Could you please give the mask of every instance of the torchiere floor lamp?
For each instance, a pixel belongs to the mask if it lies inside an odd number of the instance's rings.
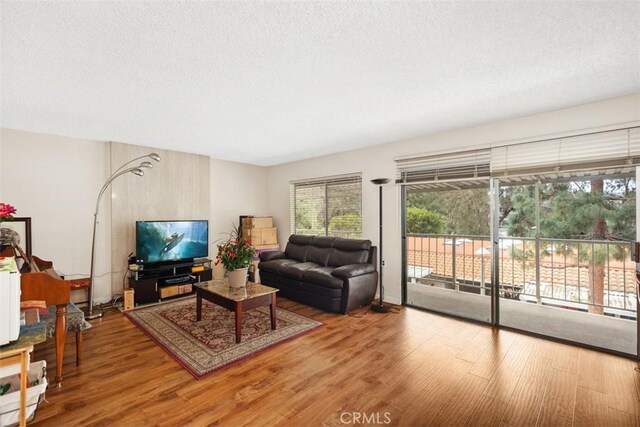
[[[386,313],[390,311],[391,307],[383,303],[384,296],[383,275],[383,268],[384,264],[383,255],[383,223],[382,186],[390,181],[388,178],[379,178],[371,180],[372,183],[379,186],[379,259],[379,302],[373,302],[371,305],[371,309],[376,312],[382,313]]]
[[[143,168],[152,168],[153,166],[150,162],[144,161],[138,166],[124,169],[126,166],[138,160],[148,157],[159,163],[161,159],[159,155],[155,153],[151,153],[146,155],[138,157],[127,162],[118,168],[107,180],[100,191],[97,200],[94,218],[91,259],[91,264],[89,288],[89,299],[85,317],[91,319],[102,317],[102,310],[93,310],[93,304],[95,277],[95,256],[96,234],[100,202],[103,195],[106,190],[114,180],[123,175],[130,173],[139,176],[144,176]]]

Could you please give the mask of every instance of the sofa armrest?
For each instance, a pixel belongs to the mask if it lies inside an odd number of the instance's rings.
[[[268,261],[278,259],[282,259],[286,258],[286,256],[284,252],[280,251],[265,251],[267,252],[263,252],[259,255],[260,261]]]
[[[335,269],[331,272],[332,276],[342,279],[346,279],[374,272],[376,267],[372,264],[366,263],[360,263],[358,264],[351,264],[342,266]]]

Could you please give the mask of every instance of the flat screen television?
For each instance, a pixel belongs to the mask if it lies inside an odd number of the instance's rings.
[[[160,263],[182,261],[189,261],[195,258],[208,257],[208,220],[175,220],[173,221],[136,221],[136,258],[138,263]]]

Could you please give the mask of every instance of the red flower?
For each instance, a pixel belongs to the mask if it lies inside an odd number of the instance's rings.
[[[5,219],[12,219],[13,217],[12,215],[17,212],[14,206],[4,203],[0,203],[0,222]]]
[[[231,271],[240,268],[244,268],[250,265],[255,255],[255,250],[251,245],[249,240],[238,236],[237,229],[231,238],[218,246],[217,262],[221,263],[227,270]]]

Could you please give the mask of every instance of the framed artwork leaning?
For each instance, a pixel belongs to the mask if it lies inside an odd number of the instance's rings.
[[[31,233],[31,217],[15,217],[10,220],[4,220],[0,225],[0,247],[9,246],[14,244],[20,246],[28,256],[32,256]]]

